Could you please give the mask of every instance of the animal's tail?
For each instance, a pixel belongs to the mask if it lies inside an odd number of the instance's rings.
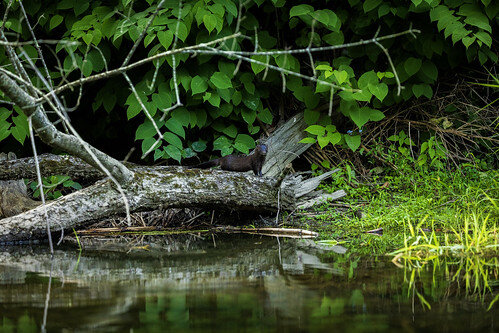
[[[208,162],[201,163],[197,165],[191,166],[188,168],[193,168],[206,169],[211,167],[218,166],[219,164],[219,159],[213,159],[215,160],[206,161]]]

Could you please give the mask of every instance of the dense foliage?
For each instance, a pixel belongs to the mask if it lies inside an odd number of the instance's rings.
[[[327,81],[347,89],[334,92],[335,107],[332,116],[328,115],[331,88],[291,75],[284,75],[260,64],[244,62],[239,66],[237,59],[209,54],[180,54],[175,57],[181,106],[165,114],[164,110],[176,105],[175,83],[172,74],[173,58],[169,56],[146,64],[130,72],[135,87],[142,102],[164,135],[160,145],[154,149],[154,159],[164,158],[179,161],[205,151],[220,150],[223,155],[238,151],[246,153],[255,146],[255,139],[288,114],[304,109],[310,135],[304,142],[318,142],[321,147],[331,144],[345,145],[356,151],[360,145],[363,125],[371,121],[378,121],[385,117],[383,110],[388,106],[411,99],[432,99],[438,77],[448,69],[469,64],[497,63],[497,57],[492,44],[493,30],[496,26],[499,2],[488,0],[434,0],[390,1],[378,0],[320,1],[250,0],[241,4],[235,0],[206,0],[184,1],[180,10],[178,1],[168,0],[152,23],[131,62],[168,50],[210,41],[235,33],[238,29],[246,38],[229,39],[219,49],[254,51],[292,49],[333,45],[369,39],[380,29],[379,37],[407,30],[410,24],[421,31],[415,38],[409,34],[381,42],[388,50],[404,89],[398,97],[396,79],[383,50],[374,44],[313,54],[313,63],[307,53],[251,57],[256,60]],[[23,3],[37,38],[47,40],[73,40],[81,43],[73,46],[60,42],[55,45],[41,44],[55,86],[120,66],[129,50],[145,28],[157,5],[157,0],[140,1],[126,0],[92,1],[81,0],[39,1],[31,0]],[[156,142],[154,125],[145,114],[141,105],[122,77],[118,76],[84,86],[83,100],[78,111],[87,113],[86,117],[95,117],[88,127],[99,127],[101,132],[92,132],[95,140],[106,135],[125,118],[136,125],[135,138],[145,153]],[[0,108],[0,141],[11,135],[23,144],[28,132],[25,115],[8,105]],[[33,40],[22,17],[19,3],[15,0],[5,22],[5,31],[9,40]],[[40,67],[41,61],[33,44],[15,48],[20,53],[24,52]],[[64,92],[66,103],[74,105],[78,94],[78,89]],[[0,64],[5,65],[7,60],[5,52],[0,52]],[[33,80],[41,88],[45,88],[32,70]]]

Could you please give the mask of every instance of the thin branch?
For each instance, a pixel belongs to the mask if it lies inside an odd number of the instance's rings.
[[[172,55],[172,71],[176,101],[173,106],[162,110],[164,113],[160,119],[162,121],[165,119],[167,114],[174,109],[182,105],[180,98],[178,85],[177,80],[176,63],[176,59],[175,55]],[[182,2],[183,1],[179,0],[179,8],[177,21],[174,41],[172,48],[175,51],[178,40],[178,36],[182,11]],[[155,146],[153,145],[151,148]]]
[[[224,55],[228,57],[234,57],[248,62],[257,64],[270,67],[269,68],[284,74],[288,74],[294,76],[307,80],[326,85],[335,89],[340,90],[354,92],[361,92],[361,90],[353,88],[348,88],[340,86],[312,77],[296,72],[265,63],[248,57],[242,56],[235,52],[234,53],[229,51],[227,52],[211,48],[208,48],[208,50],[187,50],[183,52],[188,53],[213,54],[220,54],[220,52],[224,52],[220,55]]]
[[[311,35],[308,47],[307,46],[308,52],[308,54],[310,62],[313,72],[313,76],[316,77],[317,77],[316,71],[313,59],[312,53],[310,50],[312,45],[314,34],[314,27],[316,22],[315,18],[312,22],[311,27]]]
[[[163,4],[165,0],[161,0],[157,6],[156,10],[155,11],[152,15],[147,24],[135,42],[133,46],[129,52],[121,67],[126,66],[129,62],[131,58],[136,50],[138,46],[143,39],[148,29],[157,15]]]
[[[184,53],[192,54],[199,53],[224,55],[228,57],[234,57],[245,60],[240,56],[249,55],[268,55],[289,54],[313,52],[325,51],[363,45],[397,37],[408,34],[420,33],[420,30],[412,29],[401,32],[368,40],[362,40],[358,42],[350,43],[339,45],[313,48],[309,49],[303,49],[280,51],[253,52],[235,51],[225,51],[219,50],[213,51],[199,50],[215,44],[223,42],[230,39],[241,37],[241,33],[238,33],[212,41],[182,48],[166,51],[138,61],[129,65],[87,77],[82,80],[77,80],[64,85],[54,90],[54,93],[58,93],[83,83],[90,82],[98,80],[123,73],[131,69],[148,63],[161,58],[172,55]],[[265,65],[264,63],[251,59],[253,62]],[[346,88],[340,87],[334,87],[343,90]],[[42,101],[41,97],[36,101]],[[273,69],[279,68],[274,66]],[[331,84],[327,83],[328,87]],[[292,75],[292,73],[287,73]]]
[[[330,96],[328,112],[328,116],[331,117],[332,115],[333,102],[334,94],[334,88],[331,88],[330,92]]]
[[[192,46],[181,48],[174,50],[169,50],[138,61],[129,65],[87,77],[81,80],[76,80],[64,85],[54,89],[53,93],[59,93],[73,87],[84,83],[91,82],[99,80],[113,76],[121,74],[129,70],[148,63],[161,58],[172,55],[182,53],[196,53],[194,52],[185,52],[189,50],[194,50],[200,47],[205,47],[225,41],[231,39],[236,38],[241,36],[241,34],[234,34],[229,36],[223,37],[216,40]],[[37,99],[37,101],[43,101],[43,96]],[[52,92],[50,92],[45,95],[51,95]]]
[[[20,8],[26,22],[27,27],[30,32],[34,42],[35,47],[39,55],[41,61],[44,68],[47,80],[48,81],[51,88],[52,88],[52,82],[50,74],[44,58],[43,55],[42,51],[32,28],[29,22],[28,17],[24,8],[23,4],[21,0],[19,0],[19,2]]]
[[[7,21],[9,11],[13,2],[13,0],[9,0],[9,3],[7,5],[0,28],[1,33],[3,34],[6,21]],[[4,42],[2,41],[0,41],[0,43],[2,43]],[[0,44],[1,45],[3,44]]]
[[[42,202],[46,223],[47,235],[49,243],[50,253],[53,254],[54,252],[52,239],[49,220],[47,212],[45,205],[46,204],[45,200],[45,196],[43,188],[43,183],[41,175],[40,168],[38,160],[38,156],[34,139],[34,135],[31,116],[28,119],[28,123],[30,135],[30,139],[34,157],[37,177],[38,185],[40,191],[40,195]]]
[[[147,117],[152,123],[155,130],[159,137],[155,144],[153,144],[147,152],[148,153],[144,153],[143,158],[154,149],[157,144],[157,142],[161,140],[163,138],[163,134],[161,132],[156,123],[143,102],[130,79],[126,73],[122,73],[125,79],[129,85],[135,97],[138,101]]]

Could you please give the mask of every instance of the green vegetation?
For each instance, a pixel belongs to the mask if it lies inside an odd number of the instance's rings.
[[[325,188],[331,190],[344,189],[349,193],[345,203],[324,205],[308,223],[310,227],[320,230],[323,238],[349,242],[356,251],[368,253],[387,253],[403,247],[421,256],[443,251],[478,252],[497,250],[498,192],[497,151],[499,115],[492,95],[498,85],[496,73],[488,68],[496,65],[498,58],[492,37],[497,25],[498,1],[482,0],[342,1],[312,0],[307,2],[276,0],[166,0],[153,18],[159,2],[122,0],[100,1],[71,0],[55,1],[32,1],[24,2],[26,18],[19,2],[15,0],[4,19],[5,33],[24,42],[14,48],[24,58],[29,58],[56,88],[121,66],[135,42],[139,42],[130,63],[201,43],[213,43],[195,51],[160,57],[129,70],[130,84],[120,76],[108,76],[105,80],[84,83],[84,103],[80,103],[79,89],[57,91],[61,100],[79,110],[71,114],[80,132],[89,134],[88,142],[102,144],[102,150],[116,156],[136,146],[147,163],[162,159],[172,165],[200,154],[249,153],[258,138],[269,133],[281,122],[298,112],[304,112],[308,136],[302,143],[317,143],[324,160],[312,161],[314,170],[340,165],[342,169]],[[0,143],[9,151],[24,143],[29,132],[25,115],[16,105],[0,106]],[[59,189],[79,186],[67,179],[56,176],[45,181],[49,197],[55,198],[63,192]],[[26,22],[30,22],[38,39],[52,41],[42,46],[53,51],[42,64]],[[29,69],[30,80],[45,94],[50,89]],[[6,52],[0,52],[0,67],[12,70]],[[383,227],[383,237],[365,233]],[[290,49],[289,53],[254,53]],[[347,43],[360,43],[354,47],[338,48]],[[236,55],[222,52],[245,51]],[[342,154],[327,154],[338,149]]]
[[[346,49],[294,54],[248,55],[241,66],[232,56],[199,53],[194,56],[186,53],[160,58],[133,72],[134,92],[121,77],[112,77],[98,84],[85,85],[86,103],[77,107],[99,119],[99,124],[82,118],[79,123],[97,140],[108,140],[124,134],[132,145],[135,140],[142,153],[152,150],[152,158],[177,161],[214,150],[225,156],[235,151],[246,153],[255,146],[255,139],[280,118],[292,114],[279,114],[279,109],[293,111],[297,102],[304,111],[310,135],[304,142],[318,142],[320,146],[342,145],[356,151],[361,145],[361,129],[367,124],[385,119],[387,107],[410,100],[428,100],[434,96],[438,79],[454,68],[476,62],[483,65],[497,62],[497,55],[493,50],[492,31],[499,8],[498,2],[482,0],[437,1],[433,0],[393,1],[376,0],[339,2],[319,1],[250,0],[242,3],[237,0],[167,0],[148,28],[131,61],[156,55],[164,51],[211,41],[239,32],[247,38],[231,38],[217,46],[221,50],[263,51],[337,46],[341,44],[371,39],[379,28],[378,37],[401,32],[411,25],[422,32]],[[100,1],[69,0],[57,1],[33,1],[24,2],[26,12],[38,39],[61,40],[46,60],[51,79],[62,83],[97,74],[110,68],[118,67],[155,12],[158,1],[137,2],[128,0]],[[0,107],[0,141],[11,137],[23,144],[28,134],[26,118],[16,107]],[[6,32],[30,41],[31,35],[22,17],[19,3],[14,1],[5,22]],[[35,47],[29,43],[21,48],[37,65],[42,66]],[[267,63],[283,70],[301,73],[299,77],[264,69]],[[62,93],[69,104],[77,102],[77,91]],[[336,105],[331,115],[324,111],[332,98]],[[116,133],[123,123],[133,124],[125,133]],[[316,78],[328,84],[306,81],[302,75]],[[0,66],[7,63],[6,53],[0,52]],[[400,92],[397,80],[405,87]],[[157,141],[158,129],[163,136]],[[39,89],[46,89],[39,81]],[[271,97],[282,93],[282,98]]]
[[[80,184],[71,180],[69,176],[57,175],[47,177],[42,177],[44,193],[46,199],[51,200],[56,199],[64,194],[70,193],[72,191],[81,189],[82,187]],[[40,198],[40,190],[38,184],[38,182],[34,180],[35,181],[29,181],[27,185],[33,192],[33,198]]]
[[[325,204],[318,208],[315,216],[304,221],[310,228],[320,230],[322,239],[335,239],[343,241],[356,252],[385,254],[400,249],[393,254],[401,253],[408,256],[421,258],[444,253],[496,253],[499,249],[499,202],[499,172],[495,170],[481,170],[479,165],[484,164],[479,161],[473,164],[462,164],[450,171],[445,165],[445,154],[439,155],[437,146],[423,145],[419,157],[412,159],[405,149],[393,149],[393,143],[385,156],[398,166],[397,170],[381,169],[383,174],[361,179],[347,162],[340,172],[333,174],[332,183],[323,187],[330,192],[340,189],[346,190],[348,194],[343,203]],[[402,132],[393,139],[398,148],[402,146],[398,140],[407,140]],[[366,231],[383,228],[381,236]],[[423,165],[421,156],[428,156],[428,158]]]

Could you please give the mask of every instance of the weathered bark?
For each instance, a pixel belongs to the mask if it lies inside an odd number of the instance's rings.
[[[40,205],[42,203],[39,201],[35,201],[28,197],[25,184],[22,180],[13,180],[9,181],[0,181],[0,218],[8,217],[16,215],[28,210],[32,209]]]
[[[191,207],[230,208],[242,210],[276,210],[278,205],[277,194],[279,189],[275,187],[275,180],[238,173],[215,170],[208,171],[178,167],[165,167],[145,168],[136,171],[133,181],[124,188],[130,207],[130,211],[140,211],[151,210],[163,207]],[[16,216],[0,220],[0,241],[15,241],[45,237],[44,210],[47,212],[52,228],[70,229],[76,227],[83,227],[91,222],[111,215],[125,213],[124,204],[122,198],[109,180],[103,180],[92,186]],[[293,209],[295,205],[294,189],[281,190],[279,197],[279,206],[285,209]]]
[[[0,218],[8,217],[16,215],[39,206],[41,202],[33,200],[27,195],[27,188],[23,180],[0,180]],[[16,161],[16,156],[12,153],[7,154],[3,152],[0,155],[0,164],[5,161]]]
[[[66,175],[75,180],[95,181],[101,179],[106,176],[102,172],[85,162],[79,158],[68,155],[40,154],[38,160],[42,177],[54,175]],[[9,160],[0,161],[0,180],[25,179],[32,179],[36,178],[35,159],[31,157]],[[126,162],[126,166],[133,171],[134,165]]]
[[[266,176],[271,177],[275,177],[279,176],[286,166],[311,146],[311,144],[298,143],[298,142],[306,136],[304,130],[307,126],[304,120],[304,113],[299,113],[289,119],[269,137],[266,143],[269,147],[269,151],[264,165],[261,172]]]

